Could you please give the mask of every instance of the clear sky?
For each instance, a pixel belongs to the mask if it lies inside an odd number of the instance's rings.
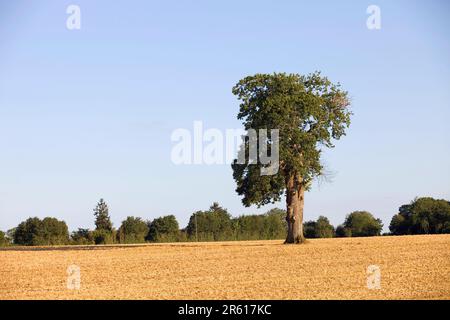
[[[450,199],[450,3],[446,1],[263,1],[100,1],[84,0],[62,1],[0,1],[0,230],[8,230],[30,216],[54,216],[66,221],[71,229],[94,226],[93,209],[101,196],[106,199],[116,228],[128,214],[148,219],[174,213],[184,228],[192,211],[208,208],[216,200],[234,215],[264,212],[274,206],[243,208],[236,192],[230,165],[175,166],[171,161],[171,133],[178,128],[192,129],[194,120],[201,120],[206,128],[241,128],[241,123],[236,118],[238,102],[231,92],[232,86],[245,75],[277,72],[308,73],[318,69],[333,81],[340,81],[352,98],[353,120],[347,135],[325,154],[324,161],[333,178],[331,182],[317,182],[306,196],[305,220],[325,215],[337,226],[353,210],[367,210],[383,220],[386,228],[399,206],[419,195]],[[68,30],[66,7],[71,4],[79,5],[81,12],[81,30]],[[366,8],[373,3],[381,8],[381,30],[368,30]]]

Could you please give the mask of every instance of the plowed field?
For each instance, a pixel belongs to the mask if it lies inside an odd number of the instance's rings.
[[[0,299],[450,299],[450,235],[324,239],[309,240],[305,245],[283,245],[281,241],[264,241],[174,244],[154,244],[135,246],[42,247],[38,248],[11,248],[0,251]],[[367,268],[372,265],[379,269],[379,289],[368,287],[368,283],[377,283],[373,273],[367,274]],[[68,267],[75,265],[79,269],[80,288],[74,287],[72,280],[78,277],[77,273],[68,273]]]

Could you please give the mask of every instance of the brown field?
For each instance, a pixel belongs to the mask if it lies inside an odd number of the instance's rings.
[[[111,246],[90,248],[84,247],[70,248],[66,247],[0,251],[0,299],[450,299],[450,235],[326,239],[309,240],[305,245],[282,245],[282,241],[264,241],[185,244],[155,244],[139,246]],[[381,290],[369,290],[366,285],[367,277],[366,270],[369,265],[378,265],[381,270]],[[81,268],[81,290],[67,290],[67,267],[74,264]]]

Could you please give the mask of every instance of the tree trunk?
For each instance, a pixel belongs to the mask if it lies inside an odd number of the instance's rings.
[[[305,240],[303,233],[303,219],[304,197],[304,186],[301,180],[296,175],[291,175],[286,179],[287,191],[286,200],[287,208],[287,212],[286,219],[287,223],[288,231],[287,237],[285,241],[286,244],[290,244],[294,243],[296,244],[303,243]]]

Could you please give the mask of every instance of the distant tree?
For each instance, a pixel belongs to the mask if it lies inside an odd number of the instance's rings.
[[[42,220],[42,224],[44,233],[44,244],[50,245],[67,244],[69,240],[69,233],[67,224],[63,221],[59,221],[57,218],[47,217]]]
[[[445,200],[437,200],[430,197],[426,197],[422,198],[415,198],[410,204],[402,205],[399,209],[399,213],[392,218],[389,228],[393,235],[416,234],[427,234],[450,233],[450,202]]]
[[[287,229],[287,223],[285,218],[286,216],[286,210],[278,208],[273,208],[269,210],[265,213],[265,215],[269,216],[278,216],[283,222],[286,226]]]
[[[255,215],[243,215],[236,218],[232,218],[232,222],[233,236],[229,239],[224,238],[224,240],[261,240],[280,239],[284,237],[286,232],[285,210],[274,208],[263,214]]]
[[[38,238],[43,234],[42,227],[42,222],[39,218],[35,217],[34,218],[30,218],[23,222],[22,222],[16,227],[14,235],[14,243],[20,245],[37,245],[41,243],[37,243],[42,239]]]
[[[6,235],[5,232],[1,231],[0,232],[0,248],[1,246],[5,246],[9,245],[9,240]]]
[[[76,231],[72,232],[71,237],[72,243],[80,245],[95,244],[93,234],[89,229],[84,229],[80,228]]]
[[[129,216],[122,223],[118,231],[118,236],[120,243],[140,243],[145,242],[145,239],[149,231],[149,227],[148,227],[146,222],[141,219],[142,218]]]
[[[189,237],[186,231],[186,228],[182,228],[184,229],[179,230],[178,236],[178,240],[176,241],[181,242],[187,242],[189,241]]]
[[[352,230],[343,226],[345,225],[340,225],[336,227],[336,232],[335,230],[336,237],[350,237],[352,236],[351,231]]]
[[[268,153],[279,152],[279,161],[267,164],[258,163],[242,156],[249,154],[251,138],[245,138],[239,153],[239,159],[245,159],[245,163],[239,163],[236,159],[232,165],[234,179],[237,184],[237,193],[243,196],[242,202],[246,207],[255,204],[259,206],[278,201],[285,195],[287,211],[286,219],[288,225],[285,243],[300,243],[304,241],[303,224],[304,192],[310,187],[312,179],[323,174],[321,155],[322,149],[334,147],[333,141],[341,138],[350,123],[349,99],[347,92],[342,90],[339,84],[334,84],[318,72],[305,76],[294,74],[277,73],[271,74],[258,74],[241,79],[233,88],[233,93],[241,102],[238,118],[243,121],[245,130],[255,129],[279,130],[279,147],[275,143],[274,137],[268,135],[264,142],[267,146]],[[261,171],[273,169],[267,176]]]
[[[92,237],[96,245],[101,245],[114,244],[115,242],[115,238],[117,237],[117,233],[115,229],[113,229],[110,231],[102,229],[97,229],[99,230],[94,230],[92,233]]]
[[[405,235],[410,233],[411,231],[411,226],[408,220],[404,219],[406,218],[400,214],[395,214],[397,215],[394,215],[391,221],[389,228],[392,234],[395,235]]]
[[[450,222],[445,222],[443,226],[442,233],[450,234]]]
[[[112,223],[110,219],[109,213],[109,209],[104,199],[100,199],[100,200],[96,207],[94,211],[96,230],[103,230],[107,231],[112,232],[113,228],[112,227]]]
[[[168,216],[159,217],[148,223],[148,233],[146,237],[146,241],[157,242],[173,242],[178,241],[179,232],[179,225],[177,220],[174,215],[166,215]]]
[[[345,237],[345,234],[343,225],[338,225],[336,228],[335,233],[336,237]]]
[[[316,222],[314,221],[307,221],[303,223],[303,227],[304,237],[307,238],[315,238],[316,236]]]
[[[305,222],[303,227],[304,231],[304,236],[307,238],[329,238],[334,237],[335,233],[334,227],[332,226],[327,218],[323,216],[320,216],[317,221],[311,221]]]
[[[381,219],[375,219],[372,214],[366,211],[356,211],[349,214],[346,219],[344,223],[344,228],[351,230],[351,236],[354,237],[379,236],[381,232],[383,225]]]
[[[10,243],[14,243],[14,236],[17,228],[15,226],[14,228],[10,229],[6,232],[6,236],[8,239]]]
[[[231,217],[229,213],[217,203],[215,201],[208,211],[198,211],[192,214],[187,227],[186,230],[190,239],[202,241],[211,241],[228,240],[232,238],[233,233],[233,229]]]
[[[263,239],[264,237],[265,220],[265,216],[261,215],[243,215],[239,217],[232,219],[232,223],[234,227],[235,240],[256,240]],[[230,240],[228,239],[222,239],[225,240]]]
[[[19,224],[14,233],[14,243],[21,245],[58,245],[67,244],[69,240],[69,234],[67,225],[64,221],[60,221],[55,218],[46,217],[42,220],[36,217],[30,218]]]
[[[326,217],[322,216],[320,216],[317,221],[316,223],[315,230],[315,234],[316,238],[330,238],[334,237],[335,233],[335,229],[334,228]]]
[[[281,239],[285,236],[287,231],[286,212],[285,210],[274,208],[265,213],[265,225],[264,227],[265,239]]]

